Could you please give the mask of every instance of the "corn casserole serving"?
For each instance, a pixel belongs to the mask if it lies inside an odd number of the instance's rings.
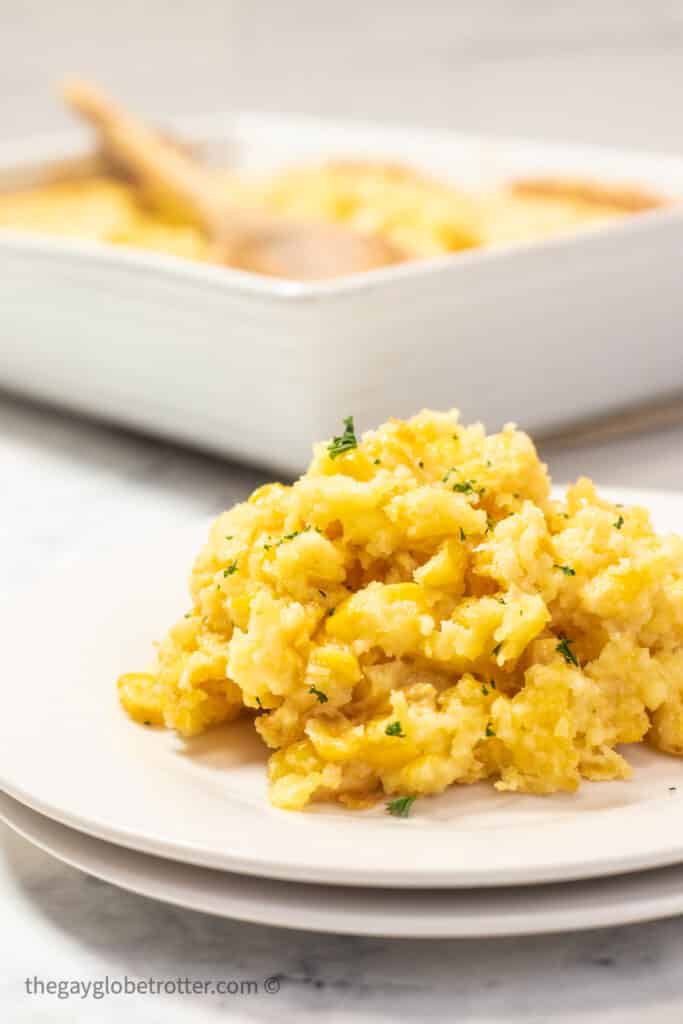
[[[333,800],[361,809],[387,796],[391,813],[404,816],[414,800],[455,784],[490,780],[498,790],[540,794],[575,790],[582,780],[627,779],[631,769],[619,745],[645,741],[667,754],[683,754],[683,539],[656,535],[644,508],[618,506],[600,497],[590,480],[580,478],[559,501],[551,497],[549,476],[529,437],[511,425],[488,437],[480,424],[463,427],[456,412],[424,412],[405,422],[394,420],[359,437],[349,416],[340,435],[316,446],[308,471],[290,487],[275,482],[217,518],[191,572],[189,609],[160,644],[155,668],[122,676],[118,685],[123,708],[138,722],[164,726],[188,737],[242,714],[251,715],[258,734],[272,751],[268,768],[271,802],[281,808],[300,810],[311,801]]]

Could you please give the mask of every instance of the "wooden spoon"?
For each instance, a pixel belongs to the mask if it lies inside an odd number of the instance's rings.
[[[209,171],[113,102],[99,88],[74,78],[63,85],[63,94],[67,104],[94,125],[111,155],[144,187],[154,194],[167,196],[183,206],[209,237],[216,261],[261,274],[304,280],[325,279],[369,270],[397,262],[405,257],[393,246],[376,236],[362,234],[342,226],[302,222],[257,212],[239,210],[227,200]]]

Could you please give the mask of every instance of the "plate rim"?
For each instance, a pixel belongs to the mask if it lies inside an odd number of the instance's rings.
[[[411,890],[406,908],[406,892],[386,889],[371,893],[375,906],[369,911],[366,890],[345,888],[343,901],[338,887],[256,878],[246,880],[255,892],[250,902],[243,876],[170,861],[113,844],[62,825],[0,792],[0,819],[11,831],[60,862],[131,893],[163,903],[225,919],[244,921],[263,926],[330,934],[419,939],[452,938],[480,939],[565,932],[619,926],[683,915],[683,867],[572,882],[497,890],[494,901],[489,890]],[[507,917],[499,908],[521,894],[525,903],[512,909]],[[571,898],[563,908],[549,909],[545,904],[567,895]],[[163,891],[164,880],[175,873],[175,891]],[[118,863],[125,858],[138,871],[123,873]],[[216,883],[216,891],[203,892],[196,882]],[[302,897],[293,908],[292,899],[277,904],[285,893]],[[418,908],[422,900],[438,905],[438,912]],[[458,917],[458,900],[469,904],[464,917]],[[229,896],[240,901],[229,908],[219,902]],[[615,890],[609,905],[604,904],[606,889]],[[632,896],[634,883],[646,891],[636,897]],[[581,906],[577,897],[585,894],[587,905]],[[401,906],[401,914],[391,907],[394,902]],[[662,886],[662,893],[647,892]]]

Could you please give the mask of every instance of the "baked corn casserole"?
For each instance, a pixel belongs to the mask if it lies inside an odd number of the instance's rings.
[[[488,780],[499,790],[539,794],[576,790],[582,780],[627,779],[631,771],[619,745],[644,741],[669,754],[683,754],[683,539],[655,534],[645,508],[618,506],[600,496],[589,479],[579,479],[560,501],[551,497],[549,476],[529,437],[511,425],[488,437],[480,424],[462,426],[457,412],[424,411],[406,422],[394,420],[358,438],[350,417],[339,435],[316,446],[308,471],[290,487],[275,482],[217,518],[191,572],[189,609],[160,644],[154,670],[123,675],[117,684],[124,709],[138,722],[165,726],[188,738],[245,713],[269,749],[270,798],[276,807],[299,810],[311,801],[332,800],[361,809],[386,796],[391,813],[406,814],[414,800],[455,784]]]
[[[472,193],[400,165],[343,161],[286,170],[263,179],[214,170],[217,187],[237,207],[310,222],[342,224],[362,234],[382,238],[409,259],[427,258],[478,247],[551,238],[592,224],[660,206],[664,200],[644,193],[572,181],[518,181],[484,192]],[[29,190],[0,193],[0,228],[66,235],[160,251],[193,260],[212,260],[212,245],[192,218],[165,197],[102,173],[77,179],[49,182]]]

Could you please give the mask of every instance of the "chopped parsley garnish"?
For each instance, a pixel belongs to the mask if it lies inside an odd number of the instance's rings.
[[[385,733],[388,736],[405,738],[405,733],[403,732],[401,722],[399,721],[395,721],[386,726]]]
[[[238,565],[237,560],[234,560],[224,571],[222,576],[227,577],[233,574],[237,571]]]
[[[335,608],[333,607],[327,610],[327,616],[330,617],[335,614]]]
[[[299,530],[295,530],[281,537],[276,541],[271,541],[263,545],[263,549],[267,551],[274,547],[278,547],[285,543],[289,542],[301,535],[311,531],[312,527],[308,524]],[[315,531],[320,534],[322,530],[316,526]]]
[[[289,533],[285,535],[277,541],[277,547],[284,543],[288,542],[305,533],[310,532],[311,528],[310,523],[300,530],[296,530]]]
[[[322,598],[326,598],[327,596],[327,594],[324,590],[320,589],[318,591]]]
[[[556,647],[556,651],[562,654],[566,662],[575,666],[575,667],[579,667],[579,663],[574,653],[571,649],[570,644],[574,642],[563,636]]]
[[[466,539],[466,535],[461,525],[460,530],[460,540],[464,542]]]
[[[575,576],[576,574],[575,570],[571,566],[567,565],[555,564],[554,568],[561,570],[565,576]]]
[[[226,535],[225,538],[227,540],[232,540],[234,537],[234,535]]]
[[[491,723],[489,722],[486,727],[485,734],[487,738],[495,737],[495,732],[492,727]]]
[[[497,643],[493,649],[492,648],[492,652],[493,656],[497,656],[501,649],[502,645],[502,641],[498,643]]]
[[[475,480],[465,480],[467,481],[459,482],[455,483],[452,488],[455,492],[466,494],[474,493],[474,486]]]
[[[328,703],[328,696],[322,691],[313,686],[310,686],[309,693],[315,696],[320,704]]]
[[[486,684],[482,684],[482,693],[484,696],[488,696],[489,692],[488,688],[487,688]]]
[[[490,681],[489,679],[489,684],[491,687],[491,688],[495,690],[496,688],[496,684],[495,680],[491,679]]]
[[[422,469],[423,467],[424,469],[424,464],[423,460],[419,460],[418,463],[418,467]]]
[[[259,709],[263,709],[261,698],[257,695],[255,699],[258,707]]]
[[[344,426],[344,430],[342,434],[334,437],[328,445],[328,453],[330,459],[334,459],[348,451],[357,448],[358,442],[355,433],[353,415],[343,419]]]
[[[625,521],[623,515],[620,514],[618,518],[613,524],[614,527],[618,530],[620,530],[624,524]]]
[[[381,463],[381,459],[377,458],[373,460],[375,465],[380,465]]]
[[[459,441],[459,436],[457,432],[455,433],[453,433],[452,437],[454,441]]]
[[[442,478],[442,482],[444,483],[448,482],[450,475],[458,471],[456,467],[450,467]]]
[[[386,811],[393,816],[404,818],[408,816],[413,804],[416,800],[416,796],[404,796],[393,799],[386,804]]]
[[[495,527],[495,522],[489,514],[487,514],[486,519],[486,533],[491,532]]]

